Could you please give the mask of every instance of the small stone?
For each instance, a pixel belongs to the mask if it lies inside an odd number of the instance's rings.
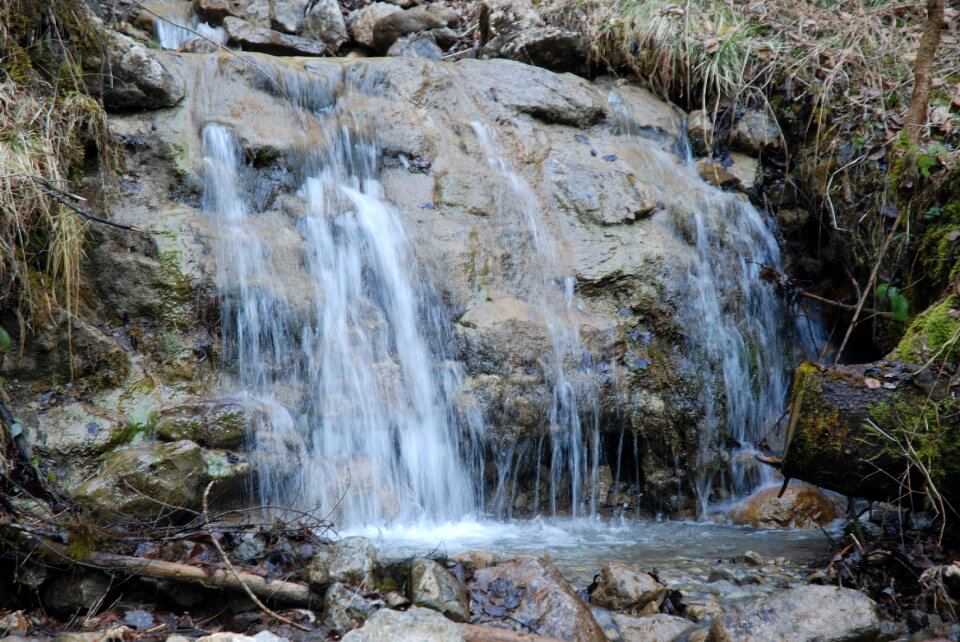
[[[92,608],[103,600],[110,588],[111,582],[109,577],[101,573],[87,571],[66,574],[54,578],[47,583],[44,590],[44,604],[46,608],[58,613],[73,615],[78,612],[85,612]]]
[[[395,609],[402,608],[410,604],[409,598],[395,591],[389,591],[384,595],[384,599],[389,608]]]
[[[625,642],[671,642],[695,626],[690,620],[679,617],[663,614],[659,614],[646,617],[631,617],[619,614],[614,614],[613,618],[621,633],[620,641]]]
[[[652,602],[658,609],[667,595],[667,589],[652,576],[626,564],[610,563],[602,568],[597,581],[597,585],[590,597],[591,602],[615,611],[638,612]]]
[[[349,39],[347,27],[343,17],[339,3],[335,0],[316,0],[303,19],[302,36],[322,42],[330,52],[337,52],[343,43]]]
[[[468,621],[470,613],[468,596],[466,590],[451,573],[434,561],[421,559],[414,562],[411,568],[411,598],[415,605],[429,608],[441,612],[453,621],[462,622]]]
[[[323,624],[336,632],[342,634],[360,627],[374,613],[374,608],[365,601],[363,596],[339,583],[334,583],[328,588],[324,599]]]
[[[393,57],[419,58],[436,61],[440,61],[443,56],[443,52],[430,33],[421,33],[410,36],[406,36],[399,39],[389,48],[387,55]]]
[[[376,549],[369,539],[362,537],[348,537],[323,548],[314,555],[305,571],[306,578],[314,587],[324,588],[336,582],[357,586],[372,587],[374,583],[374,570],[376,563]]]
[[[775,121],[763,111],[758,109],[751,109],[746,112],[737,123],[731,135],[731,144],[736,148],[747,153],[756,155],[762,152],[779,150],[782,146],[780,131]]]
[[[304,16],[310,0],[272,0],[270,4],[270,17],[271,27],[275,30],[290,34],[298,34],[301,30],[303,26]]]
[[[764,562],[763,556],[756,552],[751,550],[747,550],[743,555],[745,563],[750,566],[763,566]]]
[[[452,10],[437,3],[422,7],[416,7],[399,12],[389,14],[377,21],[373,27],[374,48],[378,51],[384,53],[400,38],[411,33],[418,33],[433,29],[457,26],[460,17]]]
[[[402,10],[397,6],[383,2],[375,2],[350,13],[347,20],[348,29],[351,36],[356,43],[369,48],[374,48],[374,26],[380,19]]]
[[[465,637],[458,625],[452,622],[436,611],[412,606],[408,611],[397,611],[389,609],[381,609],[368,619],[362,628],[350,632],[342,638],[343,642],[465,642]]]

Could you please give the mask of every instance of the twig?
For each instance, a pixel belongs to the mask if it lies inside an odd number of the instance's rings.
[[[208,500],[209,494],[215,482],[211,481],[207,486],[203,494],[202,502],[204,521],[204,527],[210,534],[210,538],[223,560],[229,570],[241,585],[248,596],[258,607],[262,612],[279,621],[305,632],[311,632],[310,628],[289,619],[269,609],[253,592],[240,576],[211,529],[208,514]]]

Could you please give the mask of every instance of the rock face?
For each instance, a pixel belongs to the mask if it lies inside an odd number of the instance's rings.
[[[661,605],[667,593],[667,588],[650,575],[625,564],[613,563],[605,565],[601,570],[595,590],[590,597],[591,602],[615,611],[638,612],[652,602],[657,608]]]
[[[230,16],[223,19],[223,27],[228,36],[230,43],[247,50],[276,55],[322,56],[328,52],[325,45],[317,41],[282,33],[265,28],[256,26],[242,19]]]
[[[829,497],[814,486],[797,481],[791,481],[782,498],[778,498],[779,487],[765,489],[749,497],[744,503],[730,511],[729,516],[736,523],[762,528],[810,528],[826,525],[843,515],[843,504],[835,497]]]
[[[352,631],[342,638],[344,642],[395,642],[402,640],[413,642],[465,642],[465,637],[457,625],[435,611],[412,606],[409,610],[403,612],[384,609],[377,611],[360,629]]]
[[[809,585],[788,590],[751,601],[737,607],[729,613],[714,620],[707,642],[868,642],[876,639],[881,631],[877,605],[866,596],[854,590],[823,586]]]
[[[454,11],[438,4],[414,7],[400,12],[391,13],[381,18],[373,26],[373,40],[375,49],[379,52],[384,53],[400,38],[411,33],[418,33],[435,29],[450,28],[456,26],[459,21],[459,17]]]
[[[415,605],[433,609],[443,614],[455,622],[466,622],[469,618],[469,602],[466,590],[452,574],[434,560],[415,560],[411,567],[410,580],[411,599]]]
[[[484,623],[489,626],[512,629],[517,629],[517,621],[531,623],[540,634],[576,642],[602,642],[606,637],[589,609],[580,599],[547,557],[522,556],[513,560],[478,570],[470,586],[473,601],[491,601],[511,617]]]
[[[347,537],[319,550],[311,560],[305,572],[307,580],[314,586],[323,588],[337,582],[355,586],[374,587],[374,570],[376,563],[376,550],[371,540],[361,537]]]

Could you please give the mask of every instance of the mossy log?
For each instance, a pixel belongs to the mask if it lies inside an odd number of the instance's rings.
[[[819,366],[807,363],[797,369],[792,394],[789,430],[781,469],[785,476],[804,480],[847,495],[882,501],[921,501],[931,483],[943,499],[960,508],[960,424],[957,397],[943,393],[943,386],[930,386],[929,370],[894,362],[878,362],[873,364],[850,366]]]

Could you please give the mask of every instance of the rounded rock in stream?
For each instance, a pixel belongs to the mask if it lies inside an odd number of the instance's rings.
[[[815,486],[796,481],[792,481],[782,497],[778,497],[781,488],[774,487],[761,490],[730,511],[729,516],[734,523],[759,528],[777,529],[782,528],[810,528],[827,525],[842,515],[843,507],[837,496],[829,496]]]
[[[667,588],[652,576],[626,564],[612,563],[604,566],[600,572],[596,587],[590,597],[592,603],[614,610],[635,613],[639,612],[652,603],[658,610],[667,594]]]
[[[469,600],[466,590],[452,574],[435,561],[422,559],[416,561],[412,564],[410,576],[411,590],[411,596],[414,604],[438,611],[452,620],[459,622],[466,622],[469,618]]]

